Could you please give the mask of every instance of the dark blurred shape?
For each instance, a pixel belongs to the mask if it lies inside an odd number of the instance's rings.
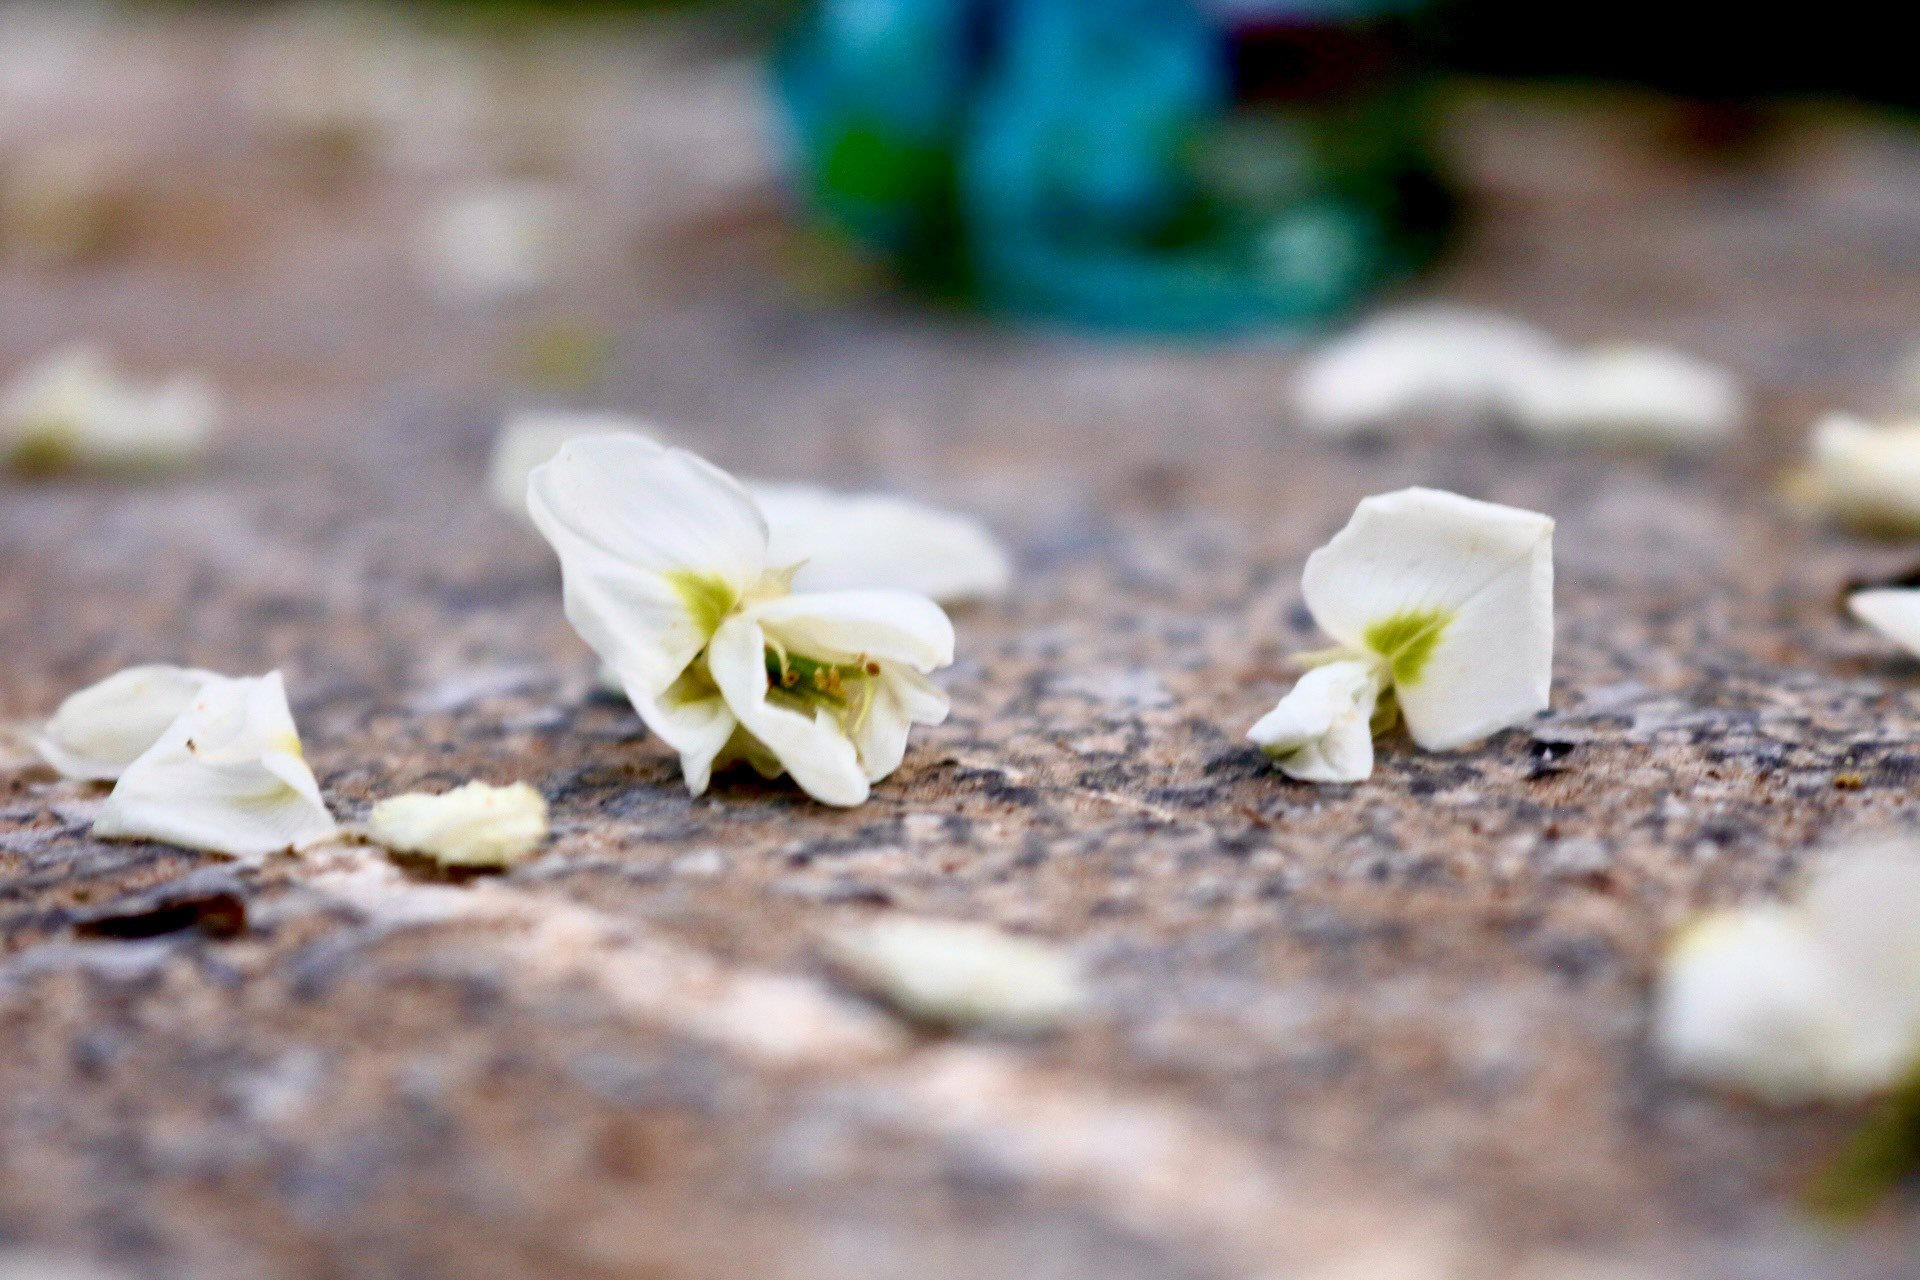
[[[810,204],[826,223],[889,258],[910,285],[995,309],[1098,327],[1209,333],[1315,321],[1349,308],[1382,284],[1421,266],[1436,252],[1452,208],[1426,147],[1425,81],[1414,35],[1415,10],[1396,0],[812,0],[795,21],[777,62],[792,133],[791,164]]]

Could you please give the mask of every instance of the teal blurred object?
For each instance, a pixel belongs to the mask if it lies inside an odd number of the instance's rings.
[[[777,56],[776,71],[790,126],[792,166],[810,204],[826,223],[885,256],[918,289],[1008,312],[1088,326],[1172,333],[1223,333],[1322,322],[1428,262],[1439,247],[1453,207],[1426,145],[1425,86],[1413,51],[1421,0],[809,0]]]

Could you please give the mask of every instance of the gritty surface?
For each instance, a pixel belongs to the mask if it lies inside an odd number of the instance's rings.
[[[89,262],[51,267],[0,243],[0,370],[78,336],[106,339],[138,370],[205,369],[231,391],[231,421],[206,465],[165,481],[0,481],[0,715],[19,728],[78,686],[138,660],[286,674],[311,762],[343,821],[397,792],[527,779],[553,803],[553,840],[508,877],[435,884],[349,845],[242,869],[210,855],[88,838],[101,791],[52,779],[13,738],[0,751],[0,1244],[71,1251],[154,1276],[943,1277],[1893,1277],[1914,1275],[1920,1217],[1910,1199],[1844,1236],[1808,1224],[1795,1196],[1858,1113],[1764,1111],[1668,1080],[1645,1049],[1646,989],[1661,939],[1693,909],[1779,888],[1814,843],[1915,819],[1920,670],[1834,610],[1846,578],[1905,568],[1913,553],[1796,524],[1771,496],[1815,411],[1872,406],[1920,311],[1920,141],[1873,124],[1804,117],[1739,164],[1681,157],[1659,112],[1638,104],[1462,104],[1450,136],[1482,216],[1429,294],[1510,309],[1574,340],[1671,340],[1751,379],[1758,419],[1741,445],[1694,461],[1543,451],[1474,426],[1432,423],[1364,448],[1305,438],[1285,410],[1289,352],[1131,347],[981,328],[877,300],[782,229],[747,68],[674,31],[502,60],[578,105],[568,128],[416,164],[344,152],[327,171],[251,123],[234,69],[273,34],[176,22],[86,33],[22,23],[46,58],[0,49],[0,163],[69,137],[112,155],[128,191],[115,242]],[[855,812],[824,810],[788,787],[728,776],[697,801],[564,624],[550,552],[481,492],[490,435],[514,406],[608,407],[645,416],[738,471],[905,490],[985,517],[1021,563],[1012,598],[961,613],[951,722],[917,734],[903,768]],[[1242,737],[1289,681],[1288,654],[1322,644],[1299,604],[1300,565],[1365,495],[1415,482],[1550,512],[1560,522],[1554,710],[1471,751],[1423,756],[1395,738],[1365,786],[1310,788],[1273,775]],[[890,908],[989,922],[1066,947],[1091,974],[1089,1016],[1052,1038],[928,1038],[835,984],[818,947],[824,930]],[[438,300],[413,271],[415,223],[475,171],[556,173],[580,212],[554,287],[500,305]],[[203,926],[144,939],[97,935],[153,892],[225,904]]]

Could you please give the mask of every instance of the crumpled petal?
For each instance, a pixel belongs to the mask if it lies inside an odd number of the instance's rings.
[[[770,685],[766,667],[766,637],[758,620],[749,613],[728,618],[709,645],[708,666],[728,708],[748,734],[777,759],[803,790],[821,803],[850,808],[866,801],[871,784],[854,744],[829,709],[817,706],[806,711],[774,704],[768,697]]]
[[[770,564],[801,566],[793,581],[796,590],[810,592],[873,588],[912,591],[948,605],[1002,596],[1012,584],[1012,561],[994,536],[976,520],[899,498],[876,494],[838,493],[806,485],[748,481],[746,486],[765,515],[771,534]]]
[[[1568,354],[1558,362],[1527,365],[1514,371],[1504,394],[1508,413],[1519,428],[1544,438],[1691,447],[1720,442],[1736,432],[1746,412],[1739,382],[1723,368],[1666,347],[1636,344],[1622,344]]]
[[[1079,967],[1069,956],[1039,941],[1016,937],[980,924],[893,915],[838,931],[829,941],[828,955],[841,970],[912,1018],[942,1025],[1031,1033],[1051,1028],[1080,1012],[1087,998]]]
[[[1552,658],[1552,520],[1546,516],[1430,489],[1414,488],[1362,500],[1346,528],[1309,558],[1303,576],[1304,600],[1318,624],[1348,648],[1384,659],[1410,734],[1423,749],[1444,750],[1466,745],[1520,722],[1548,706]]]
[[[1557,370],[1564,355],[1557,341],[1536,327],[1504,316],[1454,307],[1431,307],[1382,316],[1324,347],[1303,366],[1292,387],[1295,405],[1309,429],[1328,435],[1347,435],[1378,429],[1398,418],[1427,414],[1490,415],[1505,407],[1512,387],[1535,371]]]
[[[544,797],[526,782],[500,788],[476,781],[441,794],[409,793],[375,803],[368,817],[367,835],[375,842],[397,852],[420,854],[450,868],[505,868],[527,857],[548,834],[548,806]]]
[[[261,677],[208,679],[192,702],[152,746],[126,769],[95,821],[92,833],[101,838],[149,839],[254,860],[280,850],[297,849],[333,838],[338,831],[303,756],[279,672]]]
[[[616,673],[648,726],[678,751],[705,750],[717,730],[711,708],[683,715],[684,708],[709,700],[669,692],[740,599],[759,582],[765,565],[766,525],[749,497],[732,478],[694,455],[631,435],[611,434],[574,439],[533,473],[528,492],[528,513],[558,554],[563,570],[566,615],[578,633]]]
[[[33,740],[43,758],[63,775],[73,779],[114,780],[147,751],[190,704],[207,681],[220,678],[215,673],[169,665],[144,665],[123,670],[68,697]]]
[[[1371,775],[1374,763],[1372,717],[1383,686],[1379,669],[1372,661],[1334,661],[1308,671],[1274,709],[1253,726],[1248,735],[1288,777],[1310,782],[1347,783],[1363,781]]]
[[[532,412],[518,415],[509,420],[496,436],[488,468],[487,493],[503,511],[527,519],[528,485],[534,470],[554,457],[565,444],[587,436],[626,433],[649,439],[659,438],[650,424],[615,414]]]
[[[1915,655],[1920,655],[1920,589],[1887,588],[1858,591],[1848,596],[1847,605],[1853,615]]]

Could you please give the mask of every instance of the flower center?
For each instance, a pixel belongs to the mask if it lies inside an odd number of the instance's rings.
[[[863,654],[844,662],[818,659],[789,651],[771,641],[764,647],[770,699],[794,709],[811,712],[814,708],[824,706],[831,710],[850,733],[863,724],[873,703],[880,664]]]

